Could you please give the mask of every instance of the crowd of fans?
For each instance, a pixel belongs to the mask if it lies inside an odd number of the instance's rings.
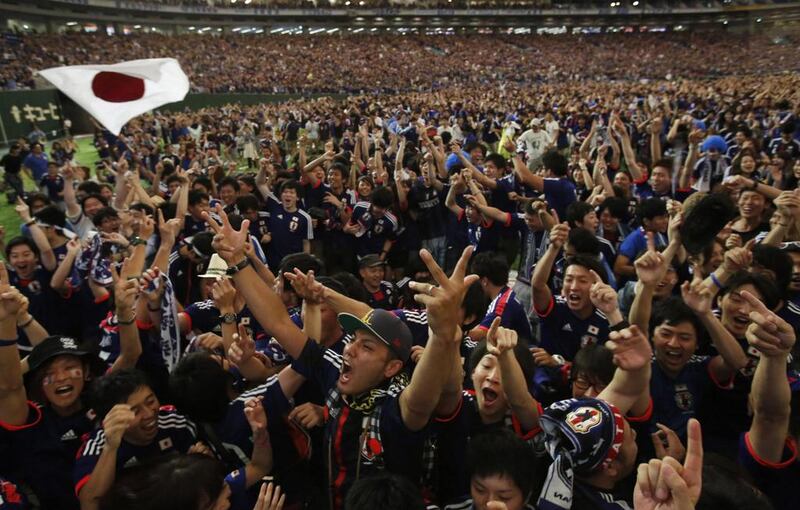
[[[483,81],[484,69],[463,62],[483,50],[529,79],[509,39],[483,49],[471,38],[453,38],[443,61],[383,47],[375,38],[345,67],[317,55],[316,40],[297,38],[310,81],[388,79],[371,55],[403,55],[397,71],[412,81],[414,69],[434,70],[437,62],[457,63],[463,81],[435,90],[148,114],[130,121],[118,137],[98,126],[93,140],[100,160],[94,168],[77,165],[71,138],[46,151],[38,128],[0,160],[8,195],[23,223],[19,232],[4,231],[0,270],[0,508],[91,509],[467,508],[488,509],[791,509],[799,507],[797,333],[800,323],[800,79],[797,74],[738,74],[712,79],[621,81],[580,79],[591,73],[571,67],[594,53],[573,49],[536,88],[498,77]],[[85,36],[86,45],[25,41],[30,62],[107,60],[110,53],[133,58],[154,56],[146,38],[119,39],[124,45],[95,45]],[[707,74],[709,68],[690,58],[614,63],[616,38],[597,39],[608,75],[639,69]],[[778,60],[719,40],[701,48],[721,71],[749,70]],[[253,77],[275,65],[277,80],[293,79],[276,54],[253,51]],[[641,35],[640,53],[681,44]],[[237,59],[224,44],[245,39],[214,38],[216,55]],[[541,51],[569,51],[568,40],[546,39]],[[198,39],[170,40],[205,58]]]
[[[318,36],[179,35],[171,36],[152,34],[112,37],[100,34],[37,35],[1,40],[0,51],[4,59],[0,72],[0,88],[33,88],[35,71],[55,66],[95,63],[105,64],[144,58],[176,57],[189,77],[195,92],[333,93],[393,93],[436,89],[455,84],[469,87],[499,83],[529,85],[587,79],[626,80],[715,77],[751,73],[768,74],[798,70],[797,39],[781,38],[778,43],[769,35],[748,36],[714,31],[699,33],[691,32],[546,36],[479,35],[465,36],[380,35]]]

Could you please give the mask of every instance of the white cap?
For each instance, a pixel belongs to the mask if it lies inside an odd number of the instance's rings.
[[[220,278],[218,277],[228,278],[227,271],[228,267],[227,263],[215,252],[211,257],[205,273],[198,276],[201,278]]]

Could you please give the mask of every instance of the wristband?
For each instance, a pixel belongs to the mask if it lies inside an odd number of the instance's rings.
[[[13,340],[0,340],[0,347],[5,347],[16,346],[17,344],[17,340],[15,339]]]
[[[226,275],[231,276],[235,275],[237,273],[247,267],[250,263],[249,259],[246,256],[243,260],[236,264],[228,267],[226,271]]]
[[[18,327],[22,329],[26,328],[27,327],[34,321],[34,317],[32,316],[31,315],[30,319],[23,324],[19,324]]]
[[[31,226],[36,223],[36,221],[35,219],[31,219],[25,222],[26,227],[27,226]]]
[[[134,323],[135,319],[135,317],[132,317],[130,320],[126,321],[125,321],[118,317],[117,320],[118,325],[131,325]]]
[[[619,331],[627,328],[631,326],[630,325],[627,320],[624,319],[619,323],[613,326],[609,326],[609,331]]]
[[[130,246],[135,246],[148,244],[146,243],[148,242],[142,239],[137,236],[134,236],[129,240]]]
[[[722,283],[720,282],[714,272],[713,271],[710,275],[711,280],[718,289],[722,289],[723,287]]]

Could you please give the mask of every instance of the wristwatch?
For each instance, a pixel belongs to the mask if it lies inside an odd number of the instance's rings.
[[[225,324],[235,324],[237,320],[237,315],[234,313],[227,313],[220,315],[219,319]]]
[[[226,275],[231,276],[235,275],[237,273],[249,265],[250,263],[249,259],[246,256],[243,260],[236,264],[228,267],[226,271]]]

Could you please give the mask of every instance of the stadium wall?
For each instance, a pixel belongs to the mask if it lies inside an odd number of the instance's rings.
[[[72,134],[92,133],[93,127],[89,115],[75,103],[57,90],[52,88],[38,90],[0,91],[0,144],[5,145],[10,141],[28,135],[32,130],[33,122],[46,133],[49,139],[64,135],[64,118],[72,120]],[[281,102],[303,98],[330,97],[339,98],[344,96],[332,94],[322,94],[306,95],[296,94],[194,93],[188,95],[183,101],[163,106],[162,110],[174,111],[187,109],[196,110],[207,107],[216,107],[228,104],[252,105],[256,104]]]

